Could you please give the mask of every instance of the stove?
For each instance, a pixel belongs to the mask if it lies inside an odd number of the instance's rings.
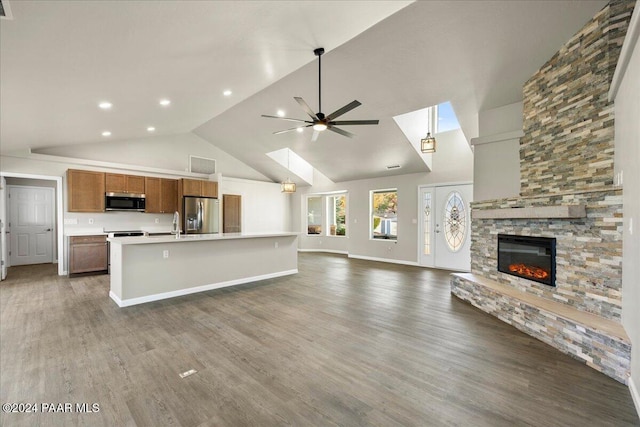
[[[140,230],[119,230],[117,231],[107,231],[108,235],[108,237],[126,237],[139,236],[143,236],[144,232]]]

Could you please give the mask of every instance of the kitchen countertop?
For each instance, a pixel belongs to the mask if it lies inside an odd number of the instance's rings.
[[[107,235],[103,228],[92,228],[82,229],[65,229],[64,235],[68,237],[77,236],[81,236],[102,235]]]
[[[265,233],[224,233],[202,234],[189,234],[187,235],[181,234],[179,240],[173,235],[142,236],[138,237],[118,237],[108,238],[109,242],[125,245],[157,244],[160,243],[181,243],[197,241],[210,241],[244,239],[274,237],[295,236],[301,234],[296,232],[269,232]]]

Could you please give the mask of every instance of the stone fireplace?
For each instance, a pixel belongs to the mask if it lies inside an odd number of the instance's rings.
[[[624,383],[628,382],[631,344],[621,324],[622,300],[622,190],[614,185],[614,127],[613,106],[607,101],[607,94],[634,3],[615,0],[610,2],[525,83],[523,93],[523,136],[520,140],[520,196],[510,198],[472,202],[471,243],[471,273],[452,275],[451,292],[460,298]],[[501,241],[501,235],[530,242],[522,247],[518,241]],[[551,246],[532,248],[531,242],[552,242]],[[527,275],[548,276],[542,280]],[[520,262],[510,262],[513,255]]]

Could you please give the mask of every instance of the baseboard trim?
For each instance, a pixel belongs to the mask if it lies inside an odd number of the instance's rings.
[[[632,377],[630,377],[628,383],[633,402],[634,402],[637,413],[640,418],[640,391],[636,385],[635,384]]]
[[[401,260],[373,257],[358,255],[348,254],[348,257],[351,258],[372,261],[390,263],[397,264],[413,266],[421,266],[417,262]]]
[[[348,251],[333,250],[325,249],[300,249],[299,247],[298,252],[308,252],[312,253],[313,252],[326,253],[339,254],[344,255],[348,255]]]
[[[220,288],[275,278],[299,273],[297,267],[296,269],[288,270],[256,276],[205,285],[184,289],[128,299],[121,299],[111,291],[108,293],[112,300],[121,308],[175,297],[212,290]]]

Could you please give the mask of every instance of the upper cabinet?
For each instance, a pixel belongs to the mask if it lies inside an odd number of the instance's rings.
[[[170,179],[146,177],[145,179],[146,203],[145,212],[150,213],[174,213],[178,208],[178,181]]]
[[[78,170],[69,169],[67,172],[67,186],[68,208],[68,212],[103,212],[105,199],[105,173],[101,172]]]
[[[145,194],[145,176],[138,176],[119,174],[106,173],[106,192],[120,193]]]
[[[180,180],[181,190],[181,196],[216,197],[218,196],[218,183],[213,181],[208,181],[189,179],[184,178]]]

